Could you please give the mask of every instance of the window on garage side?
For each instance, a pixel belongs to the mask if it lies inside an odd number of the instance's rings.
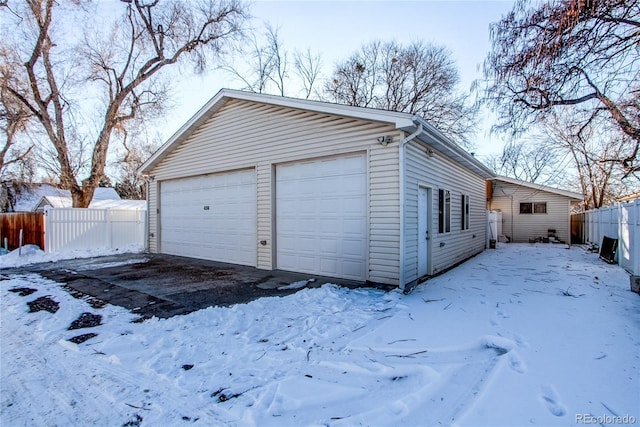
[[[462,194],[461,197],[461,230],[468,230],[469,228],[469,196],[467,195]]]
[[[547,214],[547,202],[536,202],[532,203],[528,202],[526,203],[520,203],[520,214]]]
[[[520,214],[532,214],[533,212],[533,204],[531,203],[520,203]]]
[[[439,216],[438,225],[439,233],[446,233],[451,231],[451,214],[450,210],[451,204],[451,195],[449,190],[439,189],[438,192],[438,196]]]
[[[546,214],[547,212],[547,203],[545,202],[537,202],[533,204],[533,210],[534,214]]]

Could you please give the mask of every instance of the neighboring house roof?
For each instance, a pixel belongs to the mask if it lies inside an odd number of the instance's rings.
[[[20,192],[14,205],[14,211],[19,212],[30,211],[34,211],[45,206],[49,206],[57,208],[68,207],[72,207],[71,193],[67,190],[60,189],[50,184],[34,184]],[[120,198],[114,188],[98,187],[94,194],[93,201],[102,200],[119,200]]]
[[[138,174],[146,174],[163,159],[170,152],[187,138],[200,126],[217,111],[221,109],[230,99],[242,100],[340,116],[393,124],[396,128],[409,133],[420,131],[415,137],[421,141],[430,145],[434,148],[483,177],[488,178],[495,176],[493,172],[467,152],[456,144],[422,118],[414,114],[367,108],[350,106],[319,101],[308,100],[227,89],[222,89],[192,117],[157,151],[139,168]]]
[[[66,196],[65,191],[67,190],[62,190],[50,184],[33,184],[27,186],[14,196],[15,198],[13,207],[14,211],[19,212],[34,211],[44,196],[61,197]]]
[[[121,198],[114,188],[110,187],[99,187],[95,190],[92,202],[100,200],[121,200]]]
[[[92,201],[89,207],[91,208],[104,209],[130,209],[147,210],[147,204],[146,200],[129,200],[121,199],[119,200],[96,200]]]
[[[56,208],[67,208],[72,207],[72,201],[71,197],[59,196],[43,196],[38,203],[34,209],[35,211],[39,208],[49,207]]]
[[[567,197],[581,202],[585,198],[579,193],[573,192],[566,190],[559,189],[539,184],[532,183],[504,176],[498,176],[489,179],[495,181],[500,181],[529,188],[538,191],[543,191]]]

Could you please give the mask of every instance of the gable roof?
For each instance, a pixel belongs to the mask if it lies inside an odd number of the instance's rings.
[[[50,206],[59,208],[72,206],[71,193],[67,190],[60,189],[52,185],[43,183],[30,185],[16,195],[16,199],[13,208],[17,212],[29,212],[34,211],[39,207]],[[98,187],[95,191],[92,201],[101,200],[119,200],[120,197],[113,187]]]
[[[497,176],[489,179],[495,181],[500,181],[533,189],[537,191],[542,191],[558,195],[564,196],[577,201],[581,201],[585,199],[582,194],[578,193],[538,184],[528,182],[504,176]]]
[[[212,98],[173,135],[138,169],[138,174],[145,175],[171,152],[176,147],[185,140],[202,124],[230,100],[241,100],[290,108],[391,124],[397,129],[410,133],[422,130],[415,138],[427,144],[485,178],[496,176],[493,172],[419,116],[413,114],[338,104],[320,101],[293,98],[228,89],[222,89]]]

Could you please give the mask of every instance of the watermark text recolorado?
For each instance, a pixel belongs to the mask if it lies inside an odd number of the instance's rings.
[[[575,418],[576,424],[595,425],[606,425],[613,424],[628,425],[636,423],[636,417],[629,415],[620,416],[614,415],[607,415],[595,416],[591,414],[576,414]]]

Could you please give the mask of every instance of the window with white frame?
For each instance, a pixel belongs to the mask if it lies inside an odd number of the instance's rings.
[[[461,197],[461,230],[468,230],[469,228],[469,215],[470,211],[469,200],[470,200],[468,195],[462,194]]]
[[[451,194],[449,190],[439,189],[438,192],[438,205],[439,209],[438,230],[439,233],[447,233],[451,231]]]
[[[547,214],[547,202],[525,202],[520,204],[520,214]]]

